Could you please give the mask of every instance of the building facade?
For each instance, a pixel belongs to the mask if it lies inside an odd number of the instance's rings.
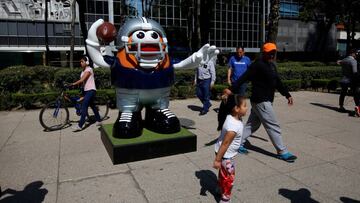
[[[84,41],[79,24],[79,10],[83,11],[84,19],[87,29],[99,18],[113,23],[118,30],[126,18],[130,16],[140,16],[145,15],[157,21],[164,27],[169,39],[170,51],[185,56],[191,52],[190,48],[197,30],[202,28],[202,43],[214,44],[224,53],[234,52],[237,46],[243,46],[247,52],[260,52],[260,48],[265,39],[265,28],[269,11],[269,0],[244,0],[240,1],[212,0],[208,1],[206,6],[196,4],[202,0],[193,1],[187,0],[154,0],[152,5],[143,7],[140,0],[93,0],[81,1],[80,5],[76,4],[75,12],[73,14],[71,6],[74,0],[0,0],[0,57],[5,63],[1,64],[2,67],[18,63],[27,65],[42,64],[45,50],[45,17],[47,16],[48,43],[52,58],[50,65],[56,65],[67,66],[71,41],[71,20],[75,19],[75,50],[79,56],[85,53]],[[300,6],[297,0],[280,0],[281,5],[280,10],[281,18],[279,23],[278,40],[278,52],[298,52],[311,51],[317,33],[316,22],[304,23],[298,19]],[[335,38],[336,34],[333,28],[328,39]],[[330,47],[336,50],[336,42],[330,41]],[[46,14],[46,5],[47,1],[48,12]],[[199,10],[200,14],[196,15]]]
[[[54,60],[60,62],[64,65],[67,60],[70,48],[71,34],[71,21],[74,16],[75,20],[75,50],[82,53],[85,51],[83,38],[82,37],[79,22],[79,5],[76,5],[76,11],[73,15],[71,7],[73,0],[47,0],[48,9],[48,13],[46,14],[45,4],[46,0],[2,0],[0,10],[0,57],[9,59],[9,56],[19,56],[16,61],[26,64],[41,64],[42,55],[46,49],[45,46],[45,14],[48,19],[48,30],[49,48],[52,53],[57,56]],[[263,40],[263,23],[264,11],[263,6],[265,1],[238,1],[241,3],[236,3],[223,0],[214,0],[211,5],[213,14],[209,16],[209,29],[208,40],[210,44],[214,44],[219,47],[222,51],[234,51],[236,46],[243,45],[249,52],[258,52]],[[169,39],[170,46],[178,50],[189,51],[188,46],[193,27],[194,18],[188,14],[195,12],[194,7],[194,1],[187,1],[189,6],[184,6],[184,0],[175,0],[171,1],[161,0],[154,0],[150,10],[150,17],[160,23],[166,31]],[[142,15],[145,11],[142,10],[141,1],[133,0],[88,0],[83,2],[81,6],[85,6],[85,21],[87,28],[98,19],[102,18],[107,21],[113,22],[118,29],[127,16],[133,16]],[[37,61],[30,63],[25,58],[36,58]],[[9,60],[8,66],[14,62]],[[17,60],[22,57],[25,60]]]

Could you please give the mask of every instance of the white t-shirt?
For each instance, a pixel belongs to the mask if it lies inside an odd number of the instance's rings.
[[[94,74],[92,68],[88,66],[88,68],[87,66],[83,72],[82,70],[80,77],[82,77],[85,72],[90,72],[90,76],[89,77],[85,82],[84,87],[84,91],[95,90],[96,90],[96,88],[94,78]]]
[[[222,128],[221,133],[215,145],[215,152],[217,153],[221,145],[225,135],[227,131],[232,131],[236,133],[236,134],[233,140],[223,157],[224,158],[231,158],[235,156],[238,152],[237,151],[240,147],[243,130],[243,124],[241,120],[238,120],[233,117],[234,116],[228,115],[227,116]]]

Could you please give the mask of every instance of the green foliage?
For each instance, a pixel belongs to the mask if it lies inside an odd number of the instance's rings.
[[[61,69],[60,71],[56,72],[54,79],[54,87],[58,89],[61,89],[64,85],[65,84],[70,84],[78,80],[79,80],[81,71],[80,69],[75,69],[73,70],[69,69],[65,68],[67,69]]]
[[[311,86],[314,90],[318,90],[320,87],[322,90],[327,89],[329,93],[331,89],[332,90],[335,91],[338,86],[339,88],[339,78],[334,78],[330,79],[315,79],[311,81]]]
[[[224,89],[228,88],[228,85],[219,84],[215,84],[211,90],[211,99],[215,99],[213,100],[219,99],[219,98],[222,94],[224,90]]]
[[[67,68],[66,68],[56,72],[54,82],[54,86],[59,89],[65,84],[68,83],[72,83],[80,79],[81,70],[80,68],[72,70]],[[110,69],[97,68],[99,69],[94,69],[95,81],[96,86],[98,89],[109,88],[111,87],[110,73]]]
[[[52,88],[52,82],[54,78],[54,74],[59,69],[52,67],[36,66],[32,67],[22,66],[13,66],[4,69],[0,71],[0,92],[2,93],[6,92],[13,93],[17,92],[22,93],[36,93],[46,91]]]
[[[294,67],[287,68],[283,67],[279,67],[279,75],[282,80],[287,80],[300,79],[301,81],[301,88],[307,88],[312,87],[311,82],[314,79],[325,79],[330,78],[339,77],[342,75],[341,70],[341,68],[337,66],[326,66],[304,67],[300,67],[292,66]]]
[[[282,81],[285,87],[290,91],[299,91],[297,90],[301,89],[301,80],[297,79],[293,80],[286,80]]]
[[[177,86],[178,91],[177,94],[176,98],[183,99],[194,97],[195,93],[195,86],[191,86],[190,85],[186,86]]]
[[[54,100],[59,93],[59,88],[61,88],[64,82],[71,83],[79,79],[81,68],[73,70],[66,68],[59,69],[53,67],[35,66],[33,67],[19,66],[9,67],[0,71],[0,109],[3,110],[21,106],[27,108],[35,108]],[[306,88],[335,90],[338,86],[338,78],[342,75],[340,66],[331,66],[318,62],[286,62],[284,63],[278,63],[278,72],[285,86],[291,91],[295,91],[301,88]],[[175,82],[171,89],[170,98],[187,98],[195,96],[195,87],[193,85],[195,70],[191,69],[183,70],[175,70]],[[98,96],[106,95],[111,101],[113,108],[116,102],[115,90],[111,88],[110,81],[110,69],[94,69]],[[212,98],[216,99],[221,95],[223,90],[227,87],[227,72],[228,68],[225,66],[216,66],[217,77],[216,82],[212,91]],[[69,94],[79,94],[78,90],[69,91]],[[251,89],[251,82],[248,87],[248,95],[250,95]]]

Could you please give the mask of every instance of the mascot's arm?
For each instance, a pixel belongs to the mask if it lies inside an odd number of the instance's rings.
[[[215,48],[217,47],[215,46],[210,46],[209,44],[205,44],[204,46],[187,58],[182,61],[178,63],[173,65],[175,69],[182,68],[197,68],[200,64],[204,64],[206,63],[212,58],[219,54],[219,50]]]
[[[100,19],[98,20],[92,24],[88,32],[88,36],[86,40],[86,44],[89,56],[93,61],[94,63],[100,67],[103,67],[110,68],[110,64],[106,63],[100,50],[100,46],[98,38],[96,34],[97,29],[100,25],[104,23],[104,19]]]

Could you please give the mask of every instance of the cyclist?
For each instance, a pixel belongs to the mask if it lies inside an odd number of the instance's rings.
[[[81,75],[79,80],[71,84],[71,86],[80,85],[82,85],[84,89],[84,93],[83,94],[84,96],[81,108],[81,115],[79,123],[75,126],[73,127],[74,131],[81,131],[85,122],[85,119],[88,114],[87,113],[88,107],[90,106],[94,113],[96,121],[96,125],[99,126],[101,125],[101,121],[99,113],[94,103],[95,98],[96,94],[96,89],[94,75],[93,69],[89,66],[89,59],[87,56],[83,56],[80,61],[80,65],[82,69]]]

